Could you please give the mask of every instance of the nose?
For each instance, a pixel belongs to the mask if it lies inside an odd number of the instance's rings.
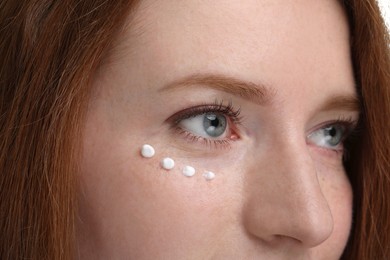
[[[245,227],[250,234],[272,245],[289,241],[307,248],[314,247],[325,241],[331,234],[333,230],[333,221],[331,212],[318,180],[315,165],[304,141],[303,145],[290,143],[279,148],[253,159],[254,163],[248,163],[250,166],[246,176],[246,201],[243,214]]]

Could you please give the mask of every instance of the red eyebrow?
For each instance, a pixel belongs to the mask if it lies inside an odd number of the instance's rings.
[[[213,74],[194,74],[175,81],[166,85],[159,90],[164,91],[168,91],[194,85],[202,87],[206,87],[226,92],[240,97],[260,105],[264,105],[270,102],[275,93],[273,89],[262,84],[257,84],[252,82],[244,81],[231,77],[221,75]]]
[[[206,87],[226,92],[240,97],[260,105],[266,105],[272,102],[273,98],[276,93],[276,90],[263,84],[245,81],[232,77],[216,74],[193,74],[172,82],[162,87],[159,91],[169,91],[190,86]],[[319,111],[339,110],[356,111],[360,111],[361,107],[360,102],[356,95],[336,95],[328,98],[324,103],[319,106]]]

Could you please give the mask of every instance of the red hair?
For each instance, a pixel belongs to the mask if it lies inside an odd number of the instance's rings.
[[[0,259],[72,259],[74,243],[74,222],[76,206],[75,192],[77,183],[75,176],[80,150],[81,129],[88,96],[90,77],[100,61],[104,52],[111,43],[119,25],[124,22],[134,1],[122,0],[110,1],[106,0],[16,1],[0,1],[0,137]]]
[[[352,154],[346,165],[353,188],[354,194],[354,221],[350,240],[344,254],[344,259],[385,259],[390,257],[390,116],[390,42],[389,35],[375,0],[368,1],[344,0],[344,4],[349,17],[351,36],[351,46],[357,89],[362,101],[362,108],[361,131],[359,141],[351,145]]]

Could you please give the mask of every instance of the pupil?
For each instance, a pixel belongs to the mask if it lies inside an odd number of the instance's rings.
[[[219,121],[217,117],[216,119],[210,120],[210,125],[215,127],[219,126]]]
[[[332,128],[329,129],[329,133],[332,137],[336,136],[337,132],[336,134],[336,129],[332,127]]]
[[[208,135],[209,135],[213,137],[217,137],[221,135],[225,132],[226,126],[226,118],[223,116],[210,113],[212,114],[206,114],[204,118],[203,125],[204,129]]]
[[[327,136],[327,141],[332,145],[338,145],[341,141],[343,129],[341,127],[337,127],[333,126],[325,129],[325,133]]]

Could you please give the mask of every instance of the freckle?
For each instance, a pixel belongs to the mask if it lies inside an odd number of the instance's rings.
[[[188,177],[190,177],[194,176],[195,172],[196,172],[194,168],[190,166],[185,166],[183,169],[182,173],[184,173],[182,174]]]
[[[205,179],[209,181],[214,179],[215,178],[215,174],[212,172],[208,171],[204,173],[203,176]]]
[[[141,155],[146,158],[150,158],[154,156],[155,154],[155,150],[151,145],[145,144],[142,147],[141,151]]]
[[[161,161],[161,165],[164,169],[169,170],[173,169],[175,165],[175,163],[173,159],[169,158],[165,158]]]

